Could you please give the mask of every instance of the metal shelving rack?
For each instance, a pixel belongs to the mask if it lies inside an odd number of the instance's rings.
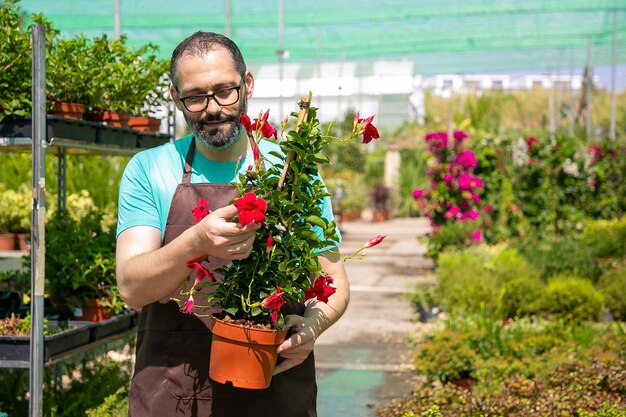
[[[67,153],[110,155],[132,155],[144,149],[173,140],[171,135],[143,133],[133,133],[137,140],[129,144],[120,145],[82,140],[76,137],[49,136],[48,122],[55,117],[46,115],[45,65],[45,28],[40,25],[32,28],[32,124],[31,137],[18,136],[0,137],[0,152],[32,152],[32,196],[31,237],[31,312],[30,355],[29,363],[4,363],[1,367],[16,367],[29,368],[29,417],[39,417],[43,414],[44,328],[45,236],[45,160],[47,151],[54,153],[59,159],[57,178],[59,185],[59,208],[65,207],[65,170]],[[129,137],[131,130],[108,127],[96,123],[76,122],[85,128],[98,130],[106,130],[109,135],[115,136],[117,129],[121,136]],[[74,123],[65,119],[64,123]]]

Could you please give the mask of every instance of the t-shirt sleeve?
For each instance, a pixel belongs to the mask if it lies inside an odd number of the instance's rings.
[[[141,159],[134,157],[129,162],[124,171],[120,184],[118,203],[118,220],[116,236],[117,236],[126,229],[137,226],[149,226],[161,229],[160,219],[156,200],[151,188],[151,182],[147,174],[150,170],[141,163]]]
[[[323,218],[330,222],[334,220],[334,216],[332,208],[332,204],[330,196],[326,196],[322,201],[321,208]],[[342,237],[338,225],[336,228],[337,239],[334,245],[330,245],[324,249],[315,250],[318,254],[326,251],[335,249],[339,246],[342,241]],[[322,228],[316,227],[314,229],[320,239],[320,240],[324,240]]]

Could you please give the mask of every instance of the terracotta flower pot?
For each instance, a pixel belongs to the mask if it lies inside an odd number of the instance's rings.
[[[229,323],[213,318],[211,322],[212,340],[209,374],[210,378],[224,384],[231,382],[234,387],[253,389],[263,389],[269,387],[277,358],[276,347],[285,340],[287,330],[277,330],[255,329]]]
[[[130,115],[125,113],[121,113],[108,111],[103,111],[101,112],[89,112],[84,114],[84,119],[89,121],[102,122],[109,126],[118,127],[128,127],[128,123],[130,119]]]
[[[53,107],[49,114],[59,115],[64,118],[81,120],[85,111],[85,105],[78,103],[54,102]]]
[[[16,249],[16,234],[12,233],[1,233],[0,236],[0,250],[11,251]]]
[[[99,301],[97,299],[93,299],[86,303],[81,303],[81,307],[82,315],[75,315],[75,319],[78,320],[94,322],[99,322],[111,318],[111,308],[101,306]]]
[[[160,128],[161,123],[161,119],[154,118],[150,117],[138,116],[133,116],[129,118],[128,126],[140,132],[158,132]]]
[[[26,233],[19,233],[16,235],[17,239],[17,246],[18,250],[25,251],[31,250],[30,249],[30,244],[29,242],[30,234]]]

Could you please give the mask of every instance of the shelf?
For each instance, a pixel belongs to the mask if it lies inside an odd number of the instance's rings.
[[[120,128],[108,126],[103,123],[69,119],[54,115],[48,115],[46,129],[48,152],[54,153],[83,154],[95,154],[99,155],[110,154],[132,155],[142,150],[154,147],[172,141],[171,136],[164,134],[139,132],[129,128]],[[28,117],[6,117],[0,123],[0,152],[30,152],[32,145],[32,119]]]
[[[138,313],[133,311],[118,315],[101,322],[69,321],[69,329],[61,332],[50,335],[44,337],[44,363],[51,363],[68,355],[94,348],[125,336],[136,331]],[[30,336],[0,336],[0,368],[30,368]],[[49,328],[59,327],[59,321],[50,321]]]
[[[31,251],[12,250],[10,251],[0,250],[0,259],[16,258],[20,258],[25,256],[29,254],[30,252]]]

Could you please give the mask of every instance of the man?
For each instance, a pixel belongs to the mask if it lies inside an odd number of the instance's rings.
[[[182,314],[170,297],[178,294],[179,287],[189,275],[188,260],[209,256],[226,262],[248,257],[259,224],[241,226],[231,220],[238,210],[229,203],[236,194],[230,184],[236,177],[237,159],[243,157],[240,167],[247,167],[252,160],[252,150],[239,118],[254,90],[254,78],[246,66],[238,48],[229,38],[213,33],[197,32],[179,44],[172,54],[170,68],[172,83],[170,93],[176,105],[183,113],[191,134],[174,142],[137,154],[127,166],[120,186],[117,249],[117,275],[119,290],[129,306],[141,311],[138,335],[136,364],[130,394],[130,417],[157,416],[315,416],[316,387],[313,348],[315,340],[344,313],[349,299],[349,287],[342,261],[336,250],[323,253],[319,259],[324,271],[333,277],[337,290],[327,303],[312,302],[306,306],[303,315],[287,315],[284,326],[291,328],[293,335],[277,348],[280,357],[271,386],[264,390],[247,390],[217,383],[207,378],[211,335],[204,321],[195,316]],[[189,221],[188,207],[196,206],[199,195],[211,203],[211,213],[199,222]],[[326,217],[333,218],[329,203],[322,207]]]

